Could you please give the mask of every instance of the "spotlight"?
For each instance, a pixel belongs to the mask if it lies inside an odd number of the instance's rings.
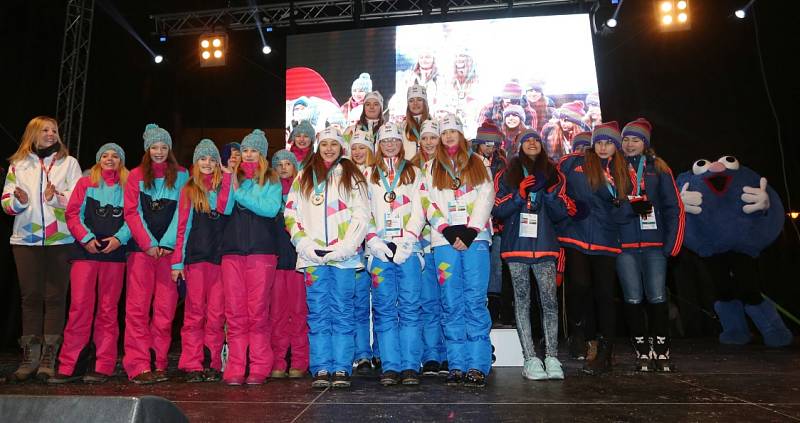
[[[737,10],[734,13],[735,16],[740,19],[744,19],[746,17],[746,13],[745,10],[741,9]]]
[[[202,34],[199,40],[200,49],[199,52],[202,59],[200,63],[200,67],[207,67],[224,66],[228,42],[227,34],[220,32]]]
[[[790,211],[792,212],[786,213],[793,219],[797,219],[799,216],[800,218],[800,212],[794,211]]]
[[[687,21],[688,17],[686,14],[687,13],[681,13],[679,14],[678,15],[678,22],[680,23],[684,23]]]
[[[167,36],[165,35],[161,35],[159,36],[159,40],[161,43],[165,43],[167,40]]]
[[[611,18],[606,21],[606,26],[610,28],[615,28],[617,25],[617,20],[613,18]]]
[[[157,64],[159,64],[163,62],[163,56],[161,55],[158,55],[154,56],[154,62]]]
[[[691,28],[690,15],[690,7],[689,0],[656,0],[655,5],[656,17],[659,24],[659,28],[662,32],[687,30]]]
[[[268,45],[264,45],[262,48],[262,53],[266,55],[270,54],[272,50],[270,46]]]
[[[662,18],[662,24],[665,25],[669,25],[672,23],[673,19],[672,15],[664,15]]]
[[[660,8],[662,12],[667,13],[671,11],[673,6],[671,1],[665,1],[661,3]]]

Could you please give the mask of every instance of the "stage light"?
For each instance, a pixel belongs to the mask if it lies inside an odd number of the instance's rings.
[[[262,53],[266,55],[270,54],[272,50],[270,46],[268,45],[264,45],[262,48]]]
[[[677,9],[680,10],[684,10],[687,8],[687,4],[686,1],[680,0],[682,1],[678,1],[677,5]]]
[[[688,30],[691,27],[690,22],[690,7],[689,0],[657,0],[655,3],[656,17],[659,24],[659,29],[663,32]]]
[[[788,213],[789,217],[793,218],[791,219],[798,219],[796,218],[800,217],[800,212],[794,211],[792,211]]]
[[[613,18],[606,20],[606,26],[608,26],[610,28],[615,28],[617,25],[617,20]]]
[[[672,15],[666,15],[662,17],[662,24],[665,25],[669,25],[672,23],[673,19]]]
[[[161,55],[158,55],[154,56],[154,62],[157,64],[159,64],[163,62],[163,56]]]
[[[161,43],[165,43],[167,41],[167,37],[165,35],[161,35],[159,36],[159,40]]]
[[[200,37],[200,56],[202,59],[200,63],[201,67],[225,66],[225,61],[226,53],[228,45],[228,39],[227,34],[219,32],[205,34]]]
[[[667,13],[671,11],[673,6],[671,1],[666,1],[662,2],[660,7],[662,12]]]
[[[742,19],[746,18],[746,14],[745,10],[741,9],[737,10],[736,10],[734,14],[737,18]]]
[[[678,19],[679,23],[684,23],[687,21],[688,17],[686,14],[687,13],[681,13],[678,15]]]

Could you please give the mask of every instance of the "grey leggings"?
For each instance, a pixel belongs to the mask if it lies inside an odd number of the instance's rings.
[[[531,285],[529,269],[533,270],[534,276],[538,284],[538,290],[540,294],[541,314],[546,347],[546,356],[556,357],[558,345],[558,307],[556,291],[556,266],[554,262],[548,261],[534,264],[512,262],[508,263],[515,295],[515,311],[518,335],[522,346],[524,359],[535,358],[535,353],[530,315],[531,293]]]

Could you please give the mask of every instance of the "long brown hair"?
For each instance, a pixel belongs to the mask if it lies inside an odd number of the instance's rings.
[[[313,174],[317,174],[317,181],[320,182],[325,179],[329,169],[325,165],[324,160],[319,152],[315,152],[314,154],[309,156],[308,160],[305,164],[300,179],[300,187],[301,195],[305,198],[309,198],[314,188]],[[358,189],[366,189],[366,180],[361,172],[355,164],[347,158],[343,158],[340,153],[339,165],[342,167],[342,173],[340,181],[339,192],[344,192],[348,197],[357,184],[362,186]]]
[[[259,154],[259,158],[258,163],[259,165],[255,175],[257,179],[258,184],[262,186],[268,181],[271,183],[277,183],[279,179],[276,171],[269,166],[269,163],[263,155]],[[237,174],[238,180],[243,181],[247,179],[244,170],[241,165],[237,167]],[[307,156],[303,163],[306,163]]]
[[[511,187],[518,187],[524,176],[523,166],[527,170],[529,175],[542,174],[548,181],[556,172],[555,165],[549,158],[543,148],[534,160],[533,160],[525,154],[521,152],[510,161],[505,176],[506,183]]]
[[[491,182],[488,172],[482,160],[475,155],[469,153],[467,143],[462,133],[459,132],[459,149],[455,157],[455,169],[452,169],[460,178],[463,184],[472,186],[476,186],[484,182]],[[433,186],[441,190],[452,189],[452,179],[444,166],[450,167],[451,160],[442,141],[441,140],[437,147],[435,158],[432,168]]]
[[[418,123],[409,109],[411,108],[407,106],[406,113],[406,120],[405,118],[406,125],[404,131],[406,138],[410,141],[417,142],[419,141],[416,136],[413,132],[412,128],[418,131],[422,130],[421,129],[421,122],[430,119],[430,112],[427,100],[424,100],[422,113],[420,115],[420,119]]]
[[[609,160],[610,173],[614,180],[614,184],[616,188],[616,198],[627,198],[627,196],[632,190],[632,185],[627,161],[621,151],[617,150]],[[584,153],[585,161],[583,168],[584,173],[592,189],[596,191],[605,185],[607,180],[599,157],[593,149],[587,149]]]
[[[102,178],[102,165],[98,162],[91,168],[89,174],[92,185],[98,185]],[[121,162],[117,171],[119,175],[119,181],[120,185],[124,187],[127,180],[129,173],[129,171]]]
[[[58,133],[58,123],[54,118],[46,116],[36,116],[27,124],[20,143],[19,147],[13,155],[8,158],[9,162],[13,163],[27,158],[34,150],[36,141],[46,122],[54,125],[56,129],[56,141],[60,146],[56,156],[56,160],[61,159],[69,155],[69,151],[62,141]]]
[[[165,186],[170,189],[174,188],[177,176],[179,166],[172,150],[171,147],[168,151],[167,161],[166,159],[167,167],[165,173]],[[143,172],[143,180],[145,188],[150,189],[153,187],[153,182],[155,179],[152,168],[153,163],[148,148],[145,153],[140,164]]]
[[[370,182],[377,185],[380,183],[379,169],[388,175],[388,170],[386,167],[383,154],[379,146],[375,156]],[[406,165],[403,169],[399,177],[399,181],[397,185],[399,186],[413,183],[415,176],[415,171],[413,161],[407,161]],[[404,160],[404,150],[401,143],[401,146],[397,156],[400,160]]]
[[[202,213],[209,213],[211,210],[208,195],[209,191],[216,191],[220,186],[222,179],[222,172],[218,165],[213,169],[211,187],[209,190],[203,182],[203,175],[199,167],[196,163],[192,168],[191,172],[191,176],[184,187],[184,192],[189,198],[194,209],[195,210]]]
[[[657,173],[670,173],[671,170],[668,164],[655,153],[654,149],[648,147],[644,150],[643,155],[645,157],[650,158],[653,162],[655,166]]]

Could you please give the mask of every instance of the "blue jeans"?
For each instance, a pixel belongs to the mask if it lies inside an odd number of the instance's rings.
[[[463,370],[476,369],[487,374],[491,366],[491,342],[489,337],[491,321],[486,302],[490,262],[488,241],[474,241],[466,251],[459,251],[448,245],[433,247],[434,255],[440,287],[440,294],[443,308],[442,319],[448,363],[451,370]]]
[[[413,254],[402,264],[381,261],[373,256],[370,269],[373,282],[373,305],[375,316],[375,327],[381,348],[382,371],[400,371],[409,369],[415,371],[419,370],[422,345],[420,325],[420,290],[422,258],[420,254]]]
[[[616,257],[617,272],[621,285],[625,302],[629,304],[641,304],[645,297],[650,304],[657,304],[666,302],[666,275],[667,259],[660,248],[649,248],[632,251],[626,251]]]
[[[309,356],[311,373],[315,374],[322,369],[331,373],[342,370],[349,375],[352,369],[352,361],[354,354],[354,285],[355,269],[342,269],[331,266],[305,267],[307,297],[310,352]]]
[[[490,251],[490,279],[488,288],[488,292],[494,294],[500,294],[502,290],[503,274],[503,265],[501,255],[501,237],[499,233],[492,236],[492,243]]]

